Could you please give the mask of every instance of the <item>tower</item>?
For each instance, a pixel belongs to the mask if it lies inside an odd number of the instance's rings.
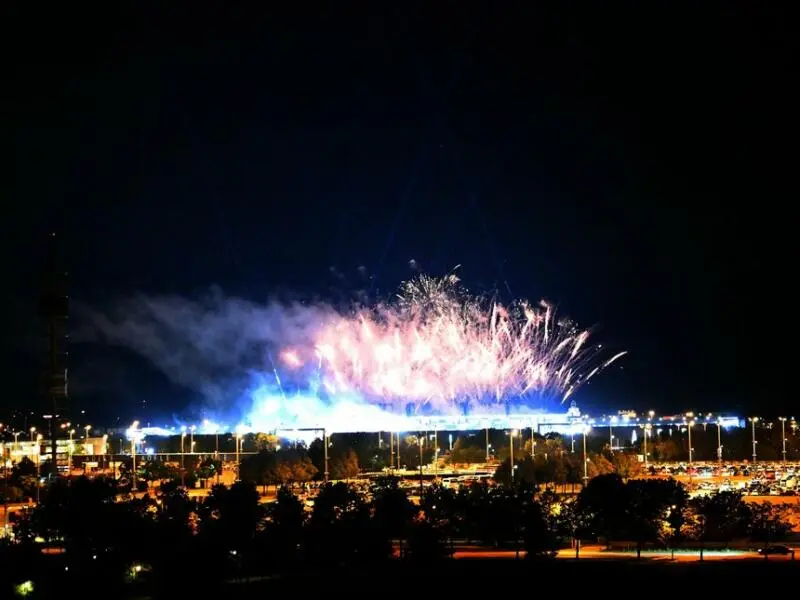
[[[67,345],[68,297],[66,291],[67,273],[59,267],[56,233],[51,233],[48,238],[48,245],[38,314],[43,324],[46,341],[47,352],[42,381],[45,408],[50,414],[51,465],[55,476],[58,472],[56,439],[58,428],[56,421],[65,412],[68,393],[68,383],[66,362],[67,356]]]

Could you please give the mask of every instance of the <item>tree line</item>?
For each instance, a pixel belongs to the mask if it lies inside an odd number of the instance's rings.
[[[214,485],[205,499],[191,498],[183,487],[165,483],[155,495],[120,500],[116,482],[106,478],[59,480],[46,489],[38,506],[14,519],[14,540],[2,547],[3,577],[7,586],[29,580],[51,588],[88,578],[110,591],[116,586],[156,586],[160,589],[207,589],[221,581],[323,566],[367,566],[392,560],[424,565],[450,558],[457,543],[466,542],[511,549],[534,563],[553,558],[560,548],[580,557],[580,542],[624,543],[640,553],[649,547],[718,547],[743,539],[754,545],[782,540],[791,529],[787,507],[770,504],[749,504],[733,491],[690,499],[683,485],[673,480],[625,480],[615,473],[594,477],[578,495],[559,495],[519,481],[514,485],[474,484],[455,489],[436,484],[424,489],[418,503],[413,503],[395,477],[379,477],[365,491],[342,482],[322,486],[314,499],[300,499],[287,485],[279,488],[275,502],[261,504],[256,482],[238,482],[229,488]],[[55,553],[42,554],[43,547]]]

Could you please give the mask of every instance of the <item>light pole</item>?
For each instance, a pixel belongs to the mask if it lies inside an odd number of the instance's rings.
[[[718,444],[717,451],[718,457],[718,461],[721,465],[722,461],[722,454],[721,431],[721,420],[718,419],[717,424]]]
[[[328,449],[330,444],[329,439],[327,432],[325,428],[323,428],[323,434],[324,456],[324,482],[326,485],[329,481],[329,466]],[[398,453],[399,455],[399,448]]]
[[[438,427],[434,427],[434,476],[438,478],[438,451],[439,453],[438,446]]]
[[[134,494],[137,490],[137,483],[136,460],[136,435],[139,421],[134,421],[131,427],[131,444],[132,466],[132,490]]]
[[[588,464],[587,445],[586,438],[587,434],[590,429],[590,426],[584,424],[583,431],[583,473],[584,471],[583,481],[584,489],[588,483]]]
[[[196,429],[196,425],[192,425],[190,428],[190,452],[194,454],[194,444],[195,446],[194,437],[194,433]]]
[[[43,434],[36,434],[36,447],[34,448],[36,452],[36,459],[38,476],[41,477],[41,445],[43,438]]]
[[[785,417],[778,417],[781,422],[782,447],[782,455],[783,463],[785,464],[787,459],[786,442],[787,441],[785,431],[785,425],[787,418]]]
[[[649,469],[648,458],[648,453],[647,442],[648,436],[653,426],[649,423],[643,426],[644,432],[644,436],[643,440],[644,446],[644,457],[645,469]]]
[[[185,445],[186,431],[184,430],[181,434],[181,441],[180,445],[181,453],[180,452],[181,460],[181,486],[185,488]]]
[[[513,485],[514,479],[514,458],[513,437],[518,433],[514,430],[512,430],[509,435],[510,445],[510,481]]]
[[[238,481],[240,478],[240,443],[242,439],[242,436],[240,432],[237,432],[235,437],[236,451],[236,480]]]
[[[31,442],[35,441],[35,439],[36,427],[31,427],[30,430]]]
[[[389,431],[390,435],[390,459],[389,466],[390,472],[394,472],[394,433],[391,431]]]
[[[690,420],[687,424],[688,436],[688,442],[689,466],[691,467],[693,460],[692,434],[692,428],[696,422],[694,420]]]
[[[69,434],[69,444],[68,451],[69,449],[68,458],[68,476],[70,476],[72,472],[73,460],[72,461],[73,455],[73,447],[74,443],[73,438],[75,431],[75,429],[70,429]]]
[[[755,431],[756,424],[759,420],[759,417],[752,417],[748,419],[751,421],[752,439],[752,454],[753,464],[755,465],[757,461],[757,452],[756,429]]]
[[[531,426],[531,459],[535,461],[535,450],[536,442],[534,432],[534,428],[532,424]]]
[[[611,417],[609,421],[609,447],[610,451],[613,451],[613,424],[616,423],[617,419],[616,417]]]
[[[218,486],[220,482],[220,478],[222,467],[222,462],[219,457],[219,425],[215,424],[214,426],[215,440],[215,460],[216,482]]]
[[[485,436],[486,462],[488,463],[490,459],[490,452],[489,433],[489,429],[490,428],[486,427],[485,432]]]
[[[421,432],[418,432],[419,459],[419,471],[420,493],[420,498],[422,497],[423,491],[423,438]]]

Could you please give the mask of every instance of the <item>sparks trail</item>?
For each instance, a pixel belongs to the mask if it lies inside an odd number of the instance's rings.
[[[427,406],[435,411],[452,412],[478,406],[501,405],[531,397],[564,401],[595,375],[625,354],[621,352],[603,361],[601,346],[589,344],[590,331],[580,329],[570,320],[557,318],[555,309],[545,301],[534,307],[523,300],[506,306],[485,297],[473,295],[459,285],[458,277],[452,274],[440,279],[422,275],[403,284],[394,302],[356,310],[353,315],[337,317],[314,334],[310,346],[287,349],[281,354],[283,365],[298,372],[313,374],[331,397],[356,394],[370,403],[397,408],[411,403],[416,410]]]

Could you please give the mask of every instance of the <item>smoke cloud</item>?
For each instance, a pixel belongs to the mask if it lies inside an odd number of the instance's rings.
[[[144,358],[173,382],[196,392],[218,407],[228,406],[248,389],[254,376],[273,371],[273,360],[283,345],[311,345],[313,334],[321,324],[335,316],[335,311],[327,306],[273,301],[263,306],[241,298],[226,296],[220,289],[214,288],[198,300],[174,295],[150,296],[140,295],[127,299],[104,311],[83,307],[83,319],[89,327],[82,337],[86,341],[93,341],[125,348]]]

